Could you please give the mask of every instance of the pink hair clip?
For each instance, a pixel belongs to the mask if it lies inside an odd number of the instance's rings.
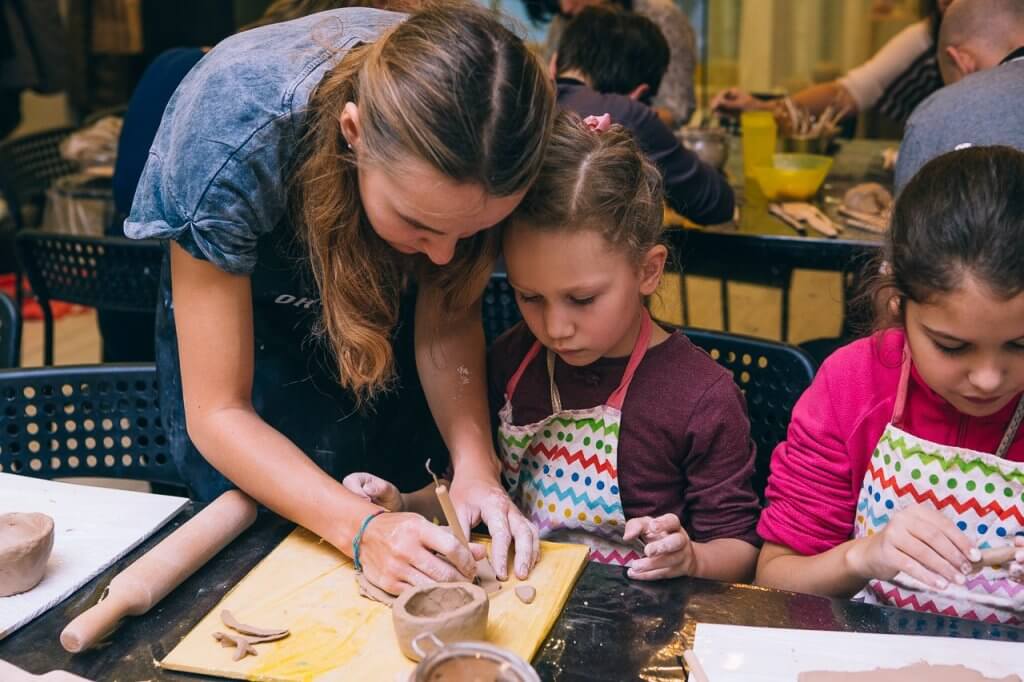
[[[596,133],[606,132],[610,127],[612,123],[611,117],[609,113],[606,113],[600,116],[587,116],[583,122],[588,128],[590,130]]]

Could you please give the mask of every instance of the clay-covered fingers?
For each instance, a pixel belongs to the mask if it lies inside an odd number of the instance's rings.
[[[962,584],[972,568],[971,562],[980,559],[980,554],[967,537],[947,518],[931,507],[918,506],[909,508],[897,514],[882,533],[881,546],[883,564],[912,576],[916,579],[942,589],[954,582]],[[886,579],[892,576],[882,575]]]
[[[513,566],[517,578],[524,580],[528,578],[530,573],[538,561],[540,552],[539,541],[539,532],[536,526],[522,515],[518,508],[510,504],[507,518],[515,547]]]
[[[653,517],[645,516],[628,519],[625,524],[623,540],[628,543],[644,538],[648,535],[652,527],[654,521]]]
[[[627,576],[632,579],[643,580],[656,580],[687,575],[686,567],[688,559],[689,549],[679,551],[642,558],[633,561],[627,572]]]
[[[423,547],[429,551],[417,552],[411,563],[438,581],[443,582],[450,582],[476,578],[476,561],[471,550],[466,548],[448,529],[424,521],[424,526],[419,529],[419,536]],[[423,555],[428,555],[436,561],[426,561]]]
[[[491,504],[486,504],[481,507],[482,522],[486,525],[491,539],[490,552],[490,560],[496,576],[501,581],[508,579],[508,554],[513,542],[512,530],[510,526],[508,509],[515,506],[503,495],[504,499],[494,499]]]
[[[385,480],[369,473],[359,472],[348,475],[343,479],[342,484],[349,491],[359,496],[394,512],[401,511],[403,506],[401,494],[397,487]]]
[[[652,557],[660,555],[671,554],[685,550],[689,548],[691,544],[690,538],[681,528],[680,530],[664,536],[654,541],[647,543],[644,548],[645,556]]]

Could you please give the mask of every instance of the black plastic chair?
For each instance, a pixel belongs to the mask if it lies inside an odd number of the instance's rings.
[[[495,273],[491,277],[483,295],[483,319],[486,342],[488,346],[505,331],[513,326],[522,319],[512,289],[507,280],[506,273]]]
[[[139,241],[114,237],[88,237],[56,234],[29,230],[17,235],[16,242],[19,258],[42,308],[44,319],[44,364],[53,365],[53,318],[50,300],[59,300],[107,310],[152,313],[156,308],[164,248],[158,241]]]
[[[0,472],[43,478],[89,476],[136,479],[185,488],[170,457],[168,440],[161,424],[156,371],[153,364],[69,366],[0,371]]]
[[[0,143],[0,189],[7,203],[15,231],[38,226],[42,219],[42,213],[46,191],[55,179],[77,171],[77,165],[63,158],[58,147],[75,129],[68,127],[62,127],[10,139]],[[16,273],[16,301],[19,311],[23,303],[22,276],[20,267]],[[16,331],[16,341],[20,342],[20,321]],[[32,207],[35,211],[30,213]]]
[[[779,337],[784,343],[789,341],[790,298],[793,270],[798,269],[835,271],[841,274],[843,281],[844,316],[839,337],[807,341],[800,344],[818,363],[838,347],[856,338],[865,320],[858,319],[850,304],[861,291],[878,249],[876,244],[847,240],[831,240],[828,249],[823,249],[811,240],[782,239],[704,230],[674,229],[666,231],[666,238],[674,254],[679,256],[681,263],[672,263],[672,269],[686,274],[720,279],[723,327],[728,332],[732,323],[728,292],[728,282],[739,282],[778,289],[781,294]],[[685,276],[680,276],[680,287],[684,327],[690,324]]]
[[[753,486],[758,495],[763,499],[772,453],[777,444],[785,440],[793,406],[812,381],[815,373],[815,366],[810,355],[802,349],[791,345],[728,333],[696,329],[684,329],[685,334],[696,345],[702,348],[717,362],[732,372],[735,382],[745,394],[752,435],[757,450]]]
[[[4,294],[0,292],[0,369],[17,367],[20,353],[16,341],[19,313],[13,301]]]

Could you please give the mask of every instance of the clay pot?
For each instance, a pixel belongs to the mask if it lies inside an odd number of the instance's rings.
[[[0,515],[0,598],[28,591],[37,585],[42,579],[53,546],[54,526],[52,518],[42,513],[9,513]]]
[[[445,644],[468,640],[485,640],[489,603],[485,589],[470,583],[438,583],[408,589],[392,605],[393,622],[398,642],[403,654],[412,660],[419,661],[421,657],[412,646],[413,640],[425,633],[430,633]]]

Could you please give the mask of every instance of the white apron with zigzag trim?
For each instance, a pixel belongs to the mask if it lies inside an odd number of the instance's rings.
[[[637,546],[622,543],[625,520],[619,489],[617,456],[621,422],[621,409],[636,369],[646,353],[650,341],[652,322],[645,310],[639,334],[620,384],[604,405],[584,410],[563,410],[554,377],[554,354],[548,351],[546,356],[553,413],[545,419],[528,425],[518,426],[513,423],[511,399],[526,368],[540,354],[541,344],[536,341],[508,383],[500,416],[499,434],[503,481],[510,495],[525,515],[538,525],[541,538],[554,541],[574,542],[589,545],[591,561],[627,566],[641,555]]]
[[[1016,535],[1024,535],[1024,464],[1003,459],[1024,417],[1024,400],[1020,400],[996,454],[939,444],[917,437],[900,429],[910,374],[910,352],[906,350],[893,417],[874,450],[864,478],[858,502],[854,533],[856,538],[872,535],[887,524],[891,516],[902,509],[919,504],[931,505],[952,520],[981,550],[1013,544]],[[986,567],[969,577],[964,587],[952,583],[945,591],[931,588],[901,572],[891,581],[873,580],[855,597],[868,602],[909,608],[919,611],[969,618],[993,623],[1024,624],[1024,584],[1011,579],[1006,565]]]

